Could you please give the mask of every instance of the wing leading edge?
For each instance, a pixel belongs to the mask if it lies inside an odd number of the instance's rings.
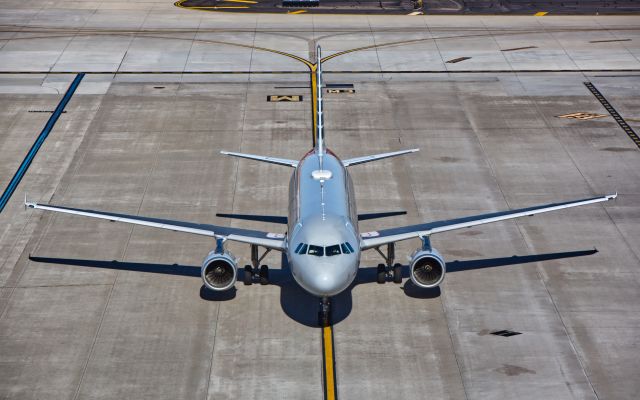
[[[237,228],[227,227],[205,224],[200,224],[188,222],[113,213],[98,211],[65,207],[29,202],[25,199],[25,207],[88,217],[112,221],[113,222],[120,222],[175,231],[226,239],[238,242],[263,246],[272,249],[281,251],[285,249],[284,234],[273,233]]]
[[[495,222],[543,213],[568,208],[597,203],[611,200],[617,198],[617,193],[615,194],[567,202],[557,203],[478,215],[439,221],[369,232],[362,234],[361,247],[364,250],[377,247],[381,245],[414,238],[432,235],[433,234]]]

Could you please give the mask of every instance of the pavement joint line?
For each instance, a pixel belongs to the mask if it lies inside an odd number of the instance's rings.
[[[596,73],[604,72],[635,73],[640,73],[640,68],[636,69],[532,69],[510,70],[327,70],[322,72],[325,74],[442,74],[444,73],[449,74],[504,73]],[[0,71],[0,75],[76,75],[81,73],[87,75],[142,75],[151,74],[174,75],[214,75],[243,74],[247,75],[258,74],[276,75],[281,74],[306,74],[309,72],[304,70],[260,71],[226,71],[96,71],[90,72],[68,71]],[[313,64],[305,62],[309,68]]]
[[[635,132],[608,101],[601,92],[597,89],[593,83],[589,82],[583,82],[584,84],[589,90],[604,107],[634,143],[640,148],[640,140]]]
[[[70,85],[63,97],[45,125],[43,129],[23,160],[0,198],[0,213],[1,213],[23,178],[38,152],[54,127],[60,116],[81,82],[85,75],[84,73],[78,73]]]

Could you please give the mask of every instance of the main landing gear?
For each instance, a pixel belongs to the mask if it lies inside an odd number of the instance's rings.
[[[320,301],[320,308],[318,314],[318,325],[321,327],[328,327],[331,323],[331,305],[330,298],[326,297],[322,297]]]
[[[386,262],[386,265],[382,263],[377,265],[377,270],[376,281],[380,284],[384,284],[389,277],[394,283],[398,284],[402,283],[402,265],[398,263],[394,264],[395,256],[395,243],[391,243],[387,245],[387,252],[386,256],[377,246],[375,249],[383,258]]]
[[[251,259],[252,265],[245,265],[244,269],[243,280],[244,285],[250,285],[256,280],[262,285],[267,285],[269,282],[269,269],[267,265],[259,265],[260,263],[271,250],[272,249],[266,249],[262,256],[259,256],[258,247],[257,245],[251,245]]]

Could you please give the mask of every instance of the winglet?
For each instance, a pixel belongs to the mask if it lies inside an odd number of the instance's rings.
[[[610,195],[606,195],[607,200],[609,200],[616,199],[618,195],[617,191],[616,190],[615,194]]]

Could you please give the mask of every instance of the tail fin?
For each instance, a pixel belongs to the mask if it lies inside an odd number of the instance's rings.
[[[317,110],[317,125],[315,134],[316,136],[315,145],[319,155],[323,155],[325,151],[324,137],[324,133],[323,129],[324,125],[323,116],[323,94],[322,89],[323,85],[322,78],[322,65],[321,48],[318,44],[316,51],[317,66],[316,70]]]

